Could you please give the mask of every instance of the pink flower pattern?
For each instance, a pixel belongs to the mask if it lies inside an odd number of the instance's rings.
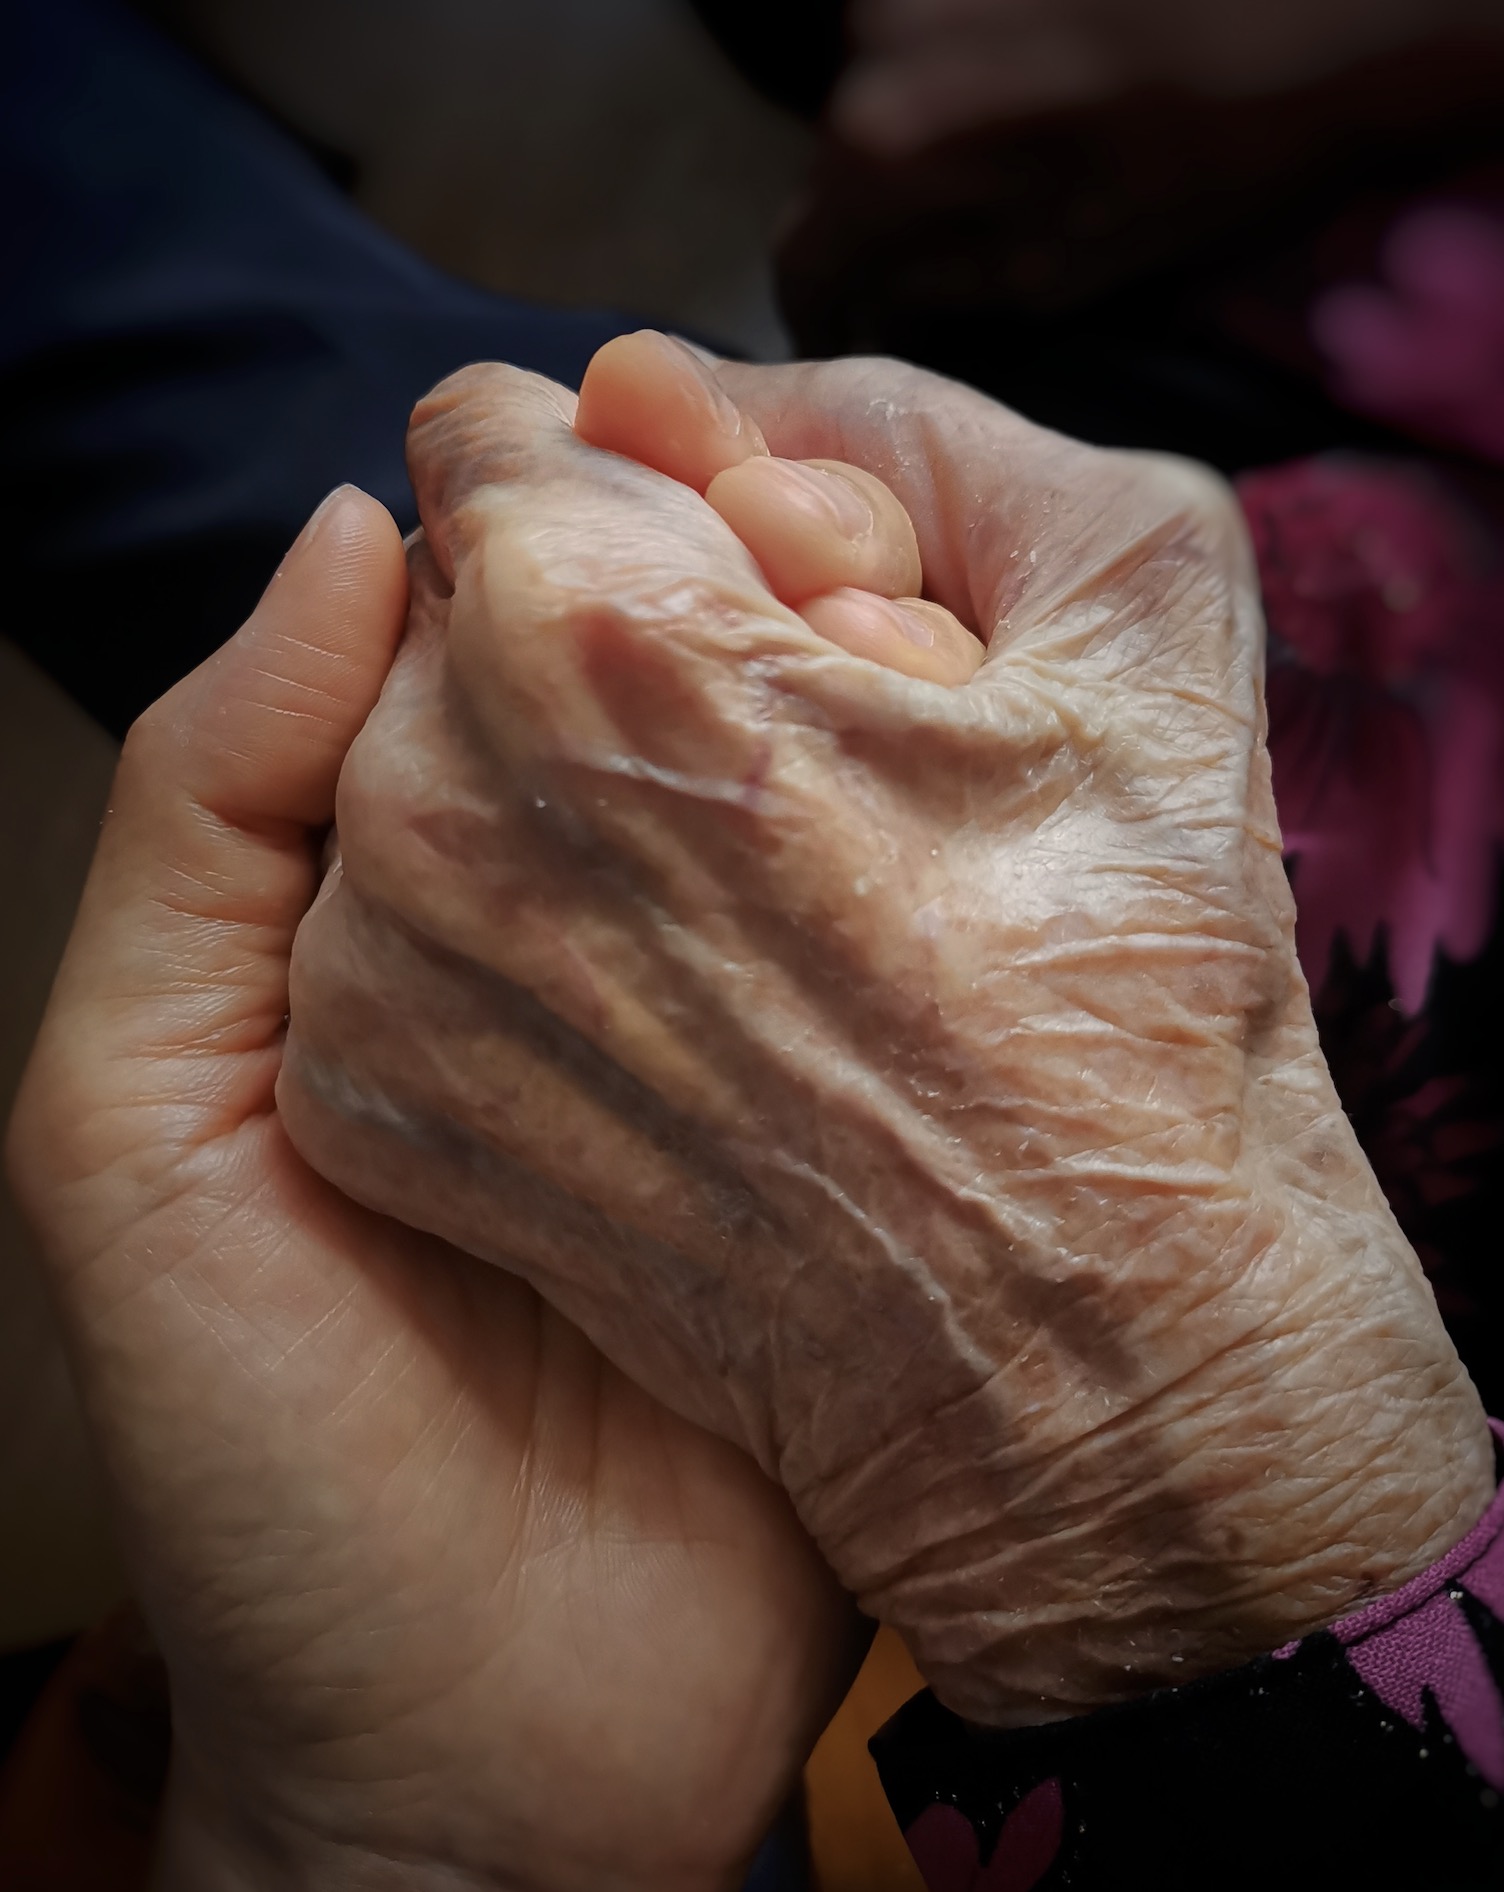
[[[1483,1517],[1451,1551],[1408,1584],[1338,1622],[1330,1631],[1354,1676],[1382,1706],[1423,1736],[1439,1722],[1480,1781],[1496,1793],[1504,1792],[1504,1699],[1469,1618],[1469,1606],[1504,1626],[1504,1490],[1500,1491]],[[1006,1816],[985,1866],[976,1824],[958,1807],[941,1801],[928,1805],[907,1827],[904,1835],[929,1892],[1032,1892],[1062,1860],[1069,1865],[1065,1818],[1066,1782],[1054,1773],[1029,1789]],[[1310,1645],[1294,1642],[1275,1652],[1276,1661],[1288,1660]],[[1493,1423],[1494,1440],[1504,1449],[1504,1425]]]
[[[1312,312],[1312,335],[1332,366],[1337,395],[1350,406],[1446,444],[1464,447],[1491,459],[1504,460],[1504,217],[1470,205],[1426,204],[1399,219],[1383,247],[1383,285],[1345,284],[1319,298]]]
[[[1258,556],[1270,632],[1268,698],[1274,783],[1298,911],[1298,944],[1339,1088],[1395,1208],[1440,1282],[1449,1312],[1477,1312],[1424,1239],[1433,1219],[1477,1191],[1504,1138],[1486,1074],[1444,1049],[1425,1006],[1438,955],[1463,965],[1488,944],[1504,823],[1504,516],[1484,470],[1458,462],[1473,499],[1422,461],[1329,455],[1247,473],[1237,483]],[[1310,325],[1340,402],[1429,442],[1504,465],[1504,216],[1476,204],[1432,203],[1407,211],[1389,232],[1376,282],[1332,287],[1314,305]],[[1421,1736],[1420,1751],[1460,1753],[1480,1786],[1504,1797],[1504,1687],[1480,1642],[1504,1634],[1504,1492],[1450,1554],[1397,1593],[1366,1606],[1318,1640],[1374,1704]],[[1091,1775],[1037,1782],[1005,1818],[985,1865],[979,1828],[957,1805],[930,1803],[905,1833],[929,1892],[1026,1892],[1070,1869],[1065,1793],[1081,1819]],[[1451,984],[1439,991],[1434,1017],[1446,1017]],[[1345,1704],[1365,1698],[1341,1682]],[[982,1831],[997,1817],[984,1800]]]
[[[1062,1782],[1054,1776],[1033,1787],[1005,1819],[987,1865],[980,1865],[977,1832],[969,1819],[954,1806],[930,1805],[907,1829],[904,1837],[929,1892],[1032,1892],[1059,1855],[1064,1829]]]
[[[1383,988],[1373,976],[1354,976],[1350,967],[1346,976],[1329,979],[1317,1006],[1318,1028],[1338,1092],[1390,1205],[1429,1274],[1444,1316],[1478,1316],[1481,1310],[1474,1284],[1455,1247],[1456,1206],[1471,1201],[1498,1170],[1504,1135],[1495,1086],[1474,1070],[1437,1070],[1429,1017],[1406,1018],[1378,994]]]
[[[1365,962],[1382,931],[1396,997],[1409,1014],[1421,1008],[1438,949],[1461,961],[1479,952],[1491,927],[1496,842],[1504,836],[1504,586],[1492,537],[1441,484],[1417,466],[1333,456],[1245,474],[1237,483],[1258,556],[1270,632],[1269,715],[1275,790],[1295,884],[1301,958],[1313,989],[1322,985],[1338,935]]]
[[[1385,1705],[1416,1729],[1424,1729],[1428,1697],[1475,1772],[1495,1791],[1504,1791],[1504,1701],[1464,1611],[1463,1597],[1471,1597],[1497,1619],[1504,1618],[1504,1498],[1497,1498],[1483,1519],[1446,1557],[1407,1586],[1339,1623],[1334,1630],[1359,1678]],[[1504,1428],[1494,1425],[1496,1438],[1504,1437]]]

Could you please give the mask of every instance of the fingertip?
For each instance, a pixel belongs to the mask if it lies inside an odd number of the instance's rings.
[[[399,529],[384,505],[355,485],[337,487],[316,510],[285,557],[256,608],[228,648],[253,650],[269,681],[294,689],[329,689],[329,713],[341,722],[365,714],[388,670],[404,622],[408,592],[406,555]]]
[[[706,490],[705,499],[747,546],[779,600],[795,607],[812,597],[844,586],[895,596],[917,592],[923,579],[914,527],[900,503],[882,481],[851,465],[831,460],[794,461],[762,455],[719,473]]]
[[[312,826],[330,819],[340,763],[381,691],[401,635],[408,599],[406,560],[400,533],[387,508],[357,487],[348,484],[333,491],[316,510],[282,561],[253,613],[228,644],[186,682],[180,711],[186,716],[191,791],[227,819],[243,822],[286,820]]]
[[[399,564],[403,553],[400,530],[387,507],[354,483],[346,482],[334,488],[317,507],[292,544],[274,576],[274,580],[301,563],[316,546],[326,556],[347,557],[367,555],[379,560],[395,554]]]
[[[677,338],[651,329],[613,338],[596,353],[583,376],[575,416],[575,433],[587,444],[631,458],[702,493],[718,473],[766,450],[760,430],[722,388],[715,374],[699,354]]]
[[[985,653],[982,646],[947,609],[920,598],[888,598],[848,586],[808,601],[798,612],[812,630],[848,652],[917,679],[954,686],[969,682],[980,666]]]
[[[382,689],[406,619],[407,586],[402,540],[386,508],[355,488],[331,493],[300,534],[245,625],[217,652],[139,718],[124,747],[100,844],[54,1000],[54,1017],[84,1016],[94,1048],[109,1040],[128,1059],[159,1059],[165,1045],[223,1050],[228,1030],[240,1042],[269,1043],[287,1010],[287,944],[309,900],[317,872],[316,834],[333,818],[337,782],[347,751]],[[65,1096],[55,1070],[37,1095]],[[30,1122],[45,1122],[47,1105],[37,1105]],[[33,1161],[31,1142],[13,1160]]]

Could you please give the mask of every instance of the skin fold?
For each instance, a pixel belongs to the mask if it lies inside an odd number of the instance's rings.
[[[354,1199],[520,1275],[635,1383],[757,1458],[862,1608],[899,1628],[943,1701],[976,1721],[1005,1724],[1080,1711],[1274,1647],[1419,1571],[1474,1523],[1492,1491],[1491,1449],[1479,1404],[1331,1090],[1297,965],[1264,745],[1257,587],[1235,504],[1214,478],[1183,462],[1093,451],[1044,432],[969,391],[887,361],[720,372],[776,455],[848,461],[887,483],[914,521],[926,592],[987,642],[982,669],[958,688],[895,673],[827,643],[770,593],[739,539],[693,489],[577,438],[567,392],[508,367],[467,368],[421,404],[409,448],[425,531],[410,549],[412,603],[404,645],[339,781],[340,855],[297,936],[278,1108],[302,1157]]]

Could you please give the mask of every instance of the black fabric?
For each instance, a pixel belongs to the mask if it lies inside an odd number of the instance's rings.
[[[1228,318],[1244,302],[1299,295],[1322,265],[1362,264],[1396,205],[1504,159],[1504,56],[1489,60],[1439,48],[1318,83],[1291,97],[1210,102],[1147,88],[1100,108],[967,133],[906,159],[888,161],[831,145],[780,251],[778,288],[799,355],[887,352],[968,382],[1043,424],[1088,441],[1190,454],[1229,472],[1343,445],[1382,450],[1402,437],[1334,403],[1316,373],[1308,342],[1269,348],[1267,330]]]
[[[931,1892],[1115,1892],[1142,1887],[1159,1892],[1252,1892],[1280,1885],[1296,1892],[1425,1892],[1504,1883],[1504,1493],[1497,1492],[1485,1515],[1441,1559],[1390,1595],[1374,1599],[1330,1627],[1240,1668],[1064,1722],[1005,1731],[970,1727],[925,1695],[908,1704],[871,1743],[885,1789]],[[1497,1469],[1504,1427],[1493,1424]]]
[[[806,1892],[810,1884],[810,1863],[806,1811],[802,1793],[796,1792],[785,1805],[753,1862],[742,1892]]]
[[[1088,1718],[1034,1730],[995,1732],[972,1729],[925,1694],[910,1703],[871,1743],[896,1818],[906,1830],[932,1804],[962,1810],[977,1831],[981,1868],[993,1860],[1007,1819],[1042,1781],[1060,1781],[1065,1830],[1058,1854],[1034,1884],[1040,1892],[1072,1887],[1077,1892],[1272,1892],[1455,1892],[1504,1885],[1504,1826],[1497,1795],[1471,1772],[1433,1706],[1423,1729],[1409,1728],[1356,1681],[1335,1638],[1317,1635],[1288,1660],[1264,1659],[1234,1673]],[[1026,1880],[997,1877],[996,1892],[1025,1892]],[[1491,1651],[1494,1673],[1504,1683],[1504,1664],[1496,1639]]]
[[[762,0],[762,4],[746,4],[744,0],[690,0],[694,10],[745,78],[776,104],[810,118],[822,112],[846,59],[846,0]]]
[[[0,1766],[4,1763],[41,1693],[72,1647],[70,1638],[0,1655]]]

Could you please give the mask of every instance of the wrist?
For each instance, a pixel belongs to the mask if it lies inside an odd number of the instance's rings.
[[[1063,1718],[1232,1667],[1316,1631],[1420,1574],[1466,1535],[1494,1497],[1494,1452],[1483,1409],[1442,1325],[1430,1290],[1344,1122],[1327,1120],[1320,1157],[1289,1140],[1268,1165],[1255,1161],[1246,1220],[1262,1232],[1236,1267],[1224,1306],[1210,1301],[1176,1327],[1154,1394],[1027,1468],[1023,1480],[1002,1476],[975,1452],[967,1476],[927,1482],[950,1516],[927,1530],[962,1554],[905,1555],[897,1582],[866,1585],[865,1605],[902,1630],[941,1702],[972,1722],[1012,1726]],[[918,1457],[935,1466],[967,1463],[944,1417]],[[889,1517],[923,1513],[929,1493],[905,1494],[888,1486]],[[1317,1190],[1312,1175],[1341,1179]]]
[[[1247,1192],[1249,1224],[1268,1231],[1211,1314],[1207,1335],[1242,1331],[1226,1348],[1206,1346],[1206,1367],[1184,1384],[1170,1383],[1144,1425],[1162,1461],[1178,1466],[1169,1486],[1212,1556],[1187,1582],[1148,1567],[1148,1638],[1135,1638],[1135,1671],[1141,1687],[1174,1684],[1230,1667],[1325,1628],[1368,1601],[1395,1592],[1446,1554],[1481,1518],[1496,1492],[1495,1455],[1486,1415],[1441,1319],[1431,1286],[1397,1223],[1331,1086],[1324,1062],[1307,1037],[1294,1056],[1273,1060],[1250,1090],[1239,1175]]]
[[[1283,1551],[1286,1593],[1304,1602],[1287,1640],[1326,1626],[1358,1604],[1401,1587],[1458,1543],[1492,1502],[1496,1487],[1494,1444],[1481,1400],[1456,1352],[1418,1258],[1401,1230],[1341,1106],[1319,1053],[1308,1053],[1272,1074],[1249,1118],[1249,1163],[1279,1232],[1270,1257],[1282,1300],[1281,1316],[1250,1357],[1252,1371],[1268,1376],[1271,1415],[1284,1434],[1271,1441],[1266,1474],[1300,1527],[1287,1531],[1272,1517],[1267,1534]],[[1314,1499],[1302,1508],[1297,1495],[1309,1486]]]
[[[573,1857],[568,1834],[562,1834],[553,1853],[533,1834],[516,1849],[532,1856],[532,1863],[514,1869],[499,1857],[507,1845],[498,1834],[494,1857],[478,1862],[458,1856],[469,1849],[431,1820],[428,1844],[367,1844],[289,1827],[200,1775],[190,1758],[177,1749],[162,1814],[151,1892],[737,1892],[744,1881],[747,1861],[674,1873],[658,1863],[638,1874],[627,1861],[613,1861],[609,1868]],[[456,1813],[455,1829],[468,1823],[463,1813]]]
[[[483,1892],[501,1892],[503,1882],[407,1859],[398,1860],[306,1834],[291,1833],[197,1781],[176,1760],[162,1817],[152,1892],[328,1892],[429,1892]]]

